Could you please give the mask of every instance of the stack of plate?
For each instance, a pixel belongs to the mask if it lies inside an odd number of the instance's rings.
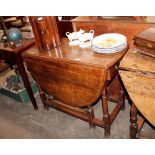
[[[113,33],[109,33],[105,34],[95,37],[92,42],[92,49],[97,52],[100,53],[115,53],[121,51],[126,48],[127,44],[127,41],[126,36],[122,35],[123,34]]]

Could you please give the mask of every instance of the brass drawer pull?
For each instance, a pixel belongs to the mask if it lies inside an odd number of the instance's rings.
[[[116,65],[114,66],[115,70],[119,70],[119,69],[118,65]]]

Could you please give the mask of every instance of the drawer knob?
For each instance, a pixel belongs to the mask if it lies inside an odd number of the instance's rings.
[[[115,65],[115,70],[119,70],[119,69],[118,65]]]

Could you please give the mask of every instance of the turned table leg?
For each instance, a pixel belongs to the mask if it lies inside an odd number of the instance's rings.
[[[49,108],[45,102],[47,99],[47,98],[43,90],[38,86],[39,90],[40,97],[41,99],[45,110],[48,110]]]
[[[122,81],[121,80],[120,75],[118,75],[119,85],[120,89],[119,98],[119,103],[121,103],[122,104],[121,109],[121,110],[125,110],[125,93],[123,87]]]
[[[110,134],[110,118],[108,109],[108,105],[107,92],[107,83],[106,83],[103,89],[102,96],[102,102],[103,116],[103,120],[105,124],[104,129],[105,129],[104,136],[105,138],[109,138]]]
[[[40,81],[36,81],[38,80],[34,77],[32,78],[35,79],[36,83],[38,87],[39,93],[41,99],[45,110],[48,110],[49,108],[45,102],[46,100],[47,102],[47,98],[45,93],[40,86],[41,86],[39,82]]]
[[[87,112],[89,116],[88,115],[89,119],[89,124],[90,128],[91,128],[95,127],[93,123],[93,120],[95,116],[94,115],[94,110],[91,105],[87,107]]]
[[[122,104],[121,109],[121,110],[125,110],[125,94],[123,88],[122,88],[121,92],[120,90],[119,102]]]
[[[135,139],[137,138],[138,131],[137,116],[138,110],[134,103],[132,103],[130,113],[130,138]]]

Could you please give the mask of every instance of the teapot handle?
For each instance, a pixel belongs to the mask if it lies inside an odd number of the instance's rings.
[[[70,33],[68,32],[66,32],[66,36],[68,37]]]
[[[90,32],[88,32],[94,34],[94,30],[90,30]]]

